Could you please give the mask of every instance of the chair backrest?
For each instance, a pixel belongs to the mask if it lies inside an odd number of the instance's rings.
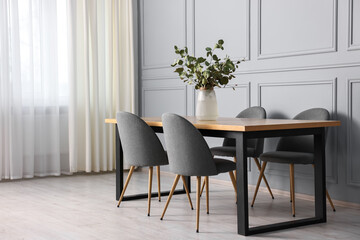
[[[313,153],[314,151],[314,139],[312,135],[308,136],[302,136],[286,137],[280,138],[277,147],[277,151],[285,151],[302,152]],[[329,112],[325,109],[321,108],[313,108],[304,111],[295,116],[293,119],[302,120],[329,120],[330,116]]]
[[[188,176],[203,176],[216,175],[217,173],[216,167],[209,147],[202,135],[189,121],[178,115],[170,113],[166,113],[162,115],[162,121],[170,169],[173,173]]]
[[[117,125],[119,133],[123,151],[124,160],[128,162],[131,166],[153,166],[164,165],[168,163],[167,157],[163,147],[159,139],[151,127],[146,124],[141,118],[131,113],[125,112],[117,112],[116,118],[117,120]]]
[[[236,116],[236,118],[246,118],[265,119],[266,117],[266,113],[265,109],[259,106],[256,106],[245,109]],[[249,139],[247,143],[248,147],[256,149],[255,150],[255,156],[259,156],[263,151],[264,143],[264,139],[262,138],[260,139]],[[232,139],[225,138],[223,144],[223,146],[236,146],[235,141],[236,140]]]

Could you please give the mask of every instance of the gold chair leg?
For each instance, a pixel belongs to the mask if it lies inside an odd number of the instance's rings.
[[[291,173],[289,170],[290,174],[290,178],[289,176],[290,184],[290,192],[289,190],[290,196],[290,202],[292,202],[292,184]]]
[[[233,173],[232,174],[232,175],[234,178],[234,182],[232,178],[231,181],[232,181],[234,188],[235,192],[237,195],[236,190],[236,170],[235,169]],[[205,178],[201,187],[200,196],[201,198],[204,189],[206,185],[206,180]],[[236,157],[234,157],[234,161],[236,164]],[[235,185],[234,183],[235,181]],[[230,172],[229,173],[230,175]],[[230,177],[231,179],[231,176]]]
[[[158,201],[161,202],[161,191],[160,176],[160,166],[158,166],[156,167],[157,171],[157,177],[158,193]]]
[[[272,198],[273,200],[274,198],[274,197],[270,187],[267,180],[265,175],[263,175],[263,179],[268,190]],[[259,171],[261,171],[261,166],[259,161],[258,158],[253,158],[257,166]]]
[[[207,214],[209,214],[209,177],[207,176],[205,176],[206,193],[206,204]]]
[[[292,212],[294,218],[295,216],[295,194],[294,177],[294,164],[290,164],[290,184],[292,205]]]
[[[236,170],[234,170],[234,175],[236,181]],[[236,157],[234,157],[234,161],[236,164],[237,161]]]
[[[176,175],[172,188],[169,195],[166,203],[161,217],[160,220],[164,220],[163,219],[164,216],[170,201],[172,197],[177,185],[180,178],[180,175]]]
[[[329,202],[334,212],[336,211],[336,210],[333,203],[331,198],[326,188],[326,195]]]
[[[257,183],[253,198],[251,205],[251,207],[253,207],[258,191],[262,178],[262,177],[264,174],[265,169],[267,164],[267,162],[263,162],[260,172]]]
[[[127,187],[132,175],[134,170],[135,170],[135,166],[131,166],[130,169],[130,170],[127,177],[124,187],[121,194],[120,198],[118,202],[117,207],[119,207],[122,200],[124,196],[125,190],[126,192]]]
[[[229,175],[235,192],[236,203],[237,201],[237,194],[236,181],[235,177],[232,171],[229,171]]]
[[[205,179],[204,179],[201,189],[200,194],[200,196],[201,198],[205,185],[206,182]]]
[[[152,180],[153,172],[153,168],[151,165],[149,168],[149,176],[148,191],[148,216],[150,216],[150,209],[151,201],[152,185]]]
[[[197,189],[196,206],[196,231],[198,234],[199,230],[199,222],[200,206],[200,194],[201,180],[201,176],[197,176]]]
[[[184,176],[181,176],[185,190],[191,207],[191,210],[193,210],[193,207],[191,199],[188,188],[186,184],[186,180]]]

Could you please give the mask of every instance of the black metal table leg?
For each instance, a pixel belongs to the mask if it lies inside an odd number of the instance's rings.
[[[236,175],[237,189],[237,214],[238,230],[238,234],[244,235],[248,235],[249,227],[248,199],[248,190],[247,157],[247,142],[245,133],[241,132],[237,134],[236,141],[236,155],[237,161],[236,165],[237,171],[236,170],[237,177]]]
[[[322,222],[326,222],[326,181],[325,158],[325,130],[326,129],[322,128],[320,133],[314,135],[314,147],[315,161],[314,163],[315,167],[314,171],[315,197],[315,217],[319,219]]]
[[[124,169],[123,168],[123,153],[120,138],[117,127],[117,124],[115,124],[116,147],[116,200],[119,200],[121,193],[122,192],[124,183],[123,174]],[[123,201],[133,200],[140,199],[148,198],[148,193],[139,193],[141,194],[128,195],[124,196]],[[186,192],[184,186],[183,189],[175,190],[174,195],[181,194],[185,194]],[[190,177],[185,177],[187,186],[189,190],[190,193],[191,191]],[[162,191],[160,196],[165,196],[169,195],[170,191]],[[154,128],[155,132],[159,132],[163,130],[159,128]],[[151,197],[155,197],[158,196],[158,193],[152,193]]]
[[[267,232],[285,229],[326,222],[326,197],[325,193],[326,189],[325,164],[325,128],[315,128],[313,129],[299,129],[281,130],[267,131],[251,132],[237,133],[236,138],[237,175],[237,189],[238,193],[237,206],[238,233],[242,235],[250,235]],[[315,159],[314,165],[315,165],[314,177],[315,191],[315,216],[308,218],[259,226],[249,228],[248,196],[247,161],[246,154],[247,144],[247,139],[252,138],[287,136],[297,136],[299,135],[314,135]]]

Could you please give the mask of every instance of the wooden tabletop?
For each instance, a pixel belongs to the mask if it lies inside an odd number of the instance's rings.
[[[184,117],[189,120],[195,127],[199,129],[231,131],[240,131],[244,132],[251,131],[259,131],[289,129],[308,128],[325,127],[340,126],[340,121],[331,120],[327,121],[319,120],[303,120],[281,119],[260,119],[238,118],[230,118],[220,117],[213,121],[202,121],[198,120],[193,116]],[[161,117],[143,117],[142,119],[150,126],[161,127],[162,125]],[[105,123],[116,123],[116,119],[105,119]]]

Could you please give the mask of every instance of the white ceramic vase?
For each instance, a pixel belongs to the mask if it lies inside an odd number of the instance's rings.
[[[199,89],[198,92],[197,102],[196,109],[196,118],[199,120],[215,120],[218,116],[218,108],[216,96],[215,91],[212,89]]]

